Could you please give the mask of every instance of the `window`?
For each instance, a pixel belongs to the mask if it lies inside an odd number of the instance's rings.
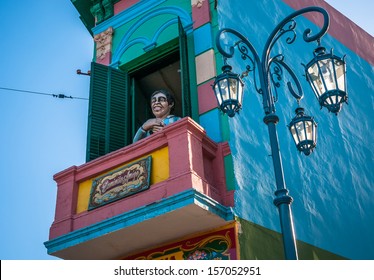
[[[183,117],[185,113],[182,108],[182,92],[180,62],[178,53],[174,52],[166,57],[163,57],[155,61],[149,66],[140,68],[134,73],[130,75],[130,79],[132,87],[132,95],[131,93],[133,109],[132,135],[134,135],[139,127],[148,119],[154,117],[151,110],[149,101],[152,93],[158,89],[166,89],[173,93],[176,101],[175,104],[175,108],[173,114]]]
[[[191,81],[190,65],[194,62],[194,55],[188,55],[188,38],[180,26],[180,36],[166,44],[157,48],[127,64],[123,65],[118,69],[92,62],[91,75],[87,144],[86,161],[89,161],[130,144],[138,128],[149,118],[153,117],[149,103],[150,95],[156,90],[161,88],[170,90],[175,95],[176,103],[174,114],[182,117],[189,116],[194,117],[191,103],[191,90],[196,88]]]

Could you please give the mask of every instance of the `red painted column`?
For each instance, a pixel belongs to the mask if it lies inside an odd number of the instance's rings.
[[[73,226],[73,215],[75,214],[77,202],[77,192],[78,188],[76,180],[76,173],[77,167],[73,166],[55,175],[54,179],[57,183],[57,194],[55,215],[55,219],[51,227],[50,232],[50,236],[57,236],[68,233],[72,230]]]
[[[183,175],[187,180],[185,183],[190,185],[188,187],[200,188],[202,183],[201,181],[204,177],[203,153],[202,144],[202,140],[205,133],[202,127],[201,127],[189,118],[186,118],[169,127],[165,127],[165,134],[167,138],[169,151],[169,174],[170,178],[176,178],[179,180]]]

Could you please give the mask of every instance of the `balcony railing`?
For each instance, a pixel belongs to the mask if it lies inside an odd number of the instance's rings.
[[[220,226],[233,219],[231,208],[234,203],[234,190],[228,190],[226,182],[224,158],[230,154],[230,149],[227,143],[217,143],[210,139],[202,127],[189,118],[185,118],[166,127],[162,131],[135,143],[77,167],[73,166],[55,175],[54,178],[57,183],[57,197],[55,219],[50,229],[50,240],[45,244],[51,254],[64,258],[113,258],[121,256],[132,250],[140,249],[141,244],[156,245],[155,240],[164,241],[195,232],[199,232]],[[152,155],[151,183],[149,188],[140,192],[93,209],[88,211],[88,203],[91,186],[95,178],[109,174],[127,164]],[[129,249],[120,249],[100,255],[81,254],[85,250],[74,250],[75,247],[83,246],[96,238],[99,243],[101,234],[96,233],[99,227],[102,234],[108,238],[108,233],[123,231],[121,237],[126,239],[127,230],[133,226],[144,226],[144,230],[151,230],[155,233],[154,227],[173,227],[173,223],[179,223],[174,225],[174,232],[170,233],[163,232],[147,242],[148,238],[138,241],[139,245],[129,246],[129,242],[121,245]],[[159,221],[154,225],[151,221],[164,215],[169,218],[164,218],[164,225]],[[129,224],[130,218],[136,212],[139,217]],[[123,222],[122,226],[118,226],[119,221]],[[90,252],[90,245],[85,249]]]

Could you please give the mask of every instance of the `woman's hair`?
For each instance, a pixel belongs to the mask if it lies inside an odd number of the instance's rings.
[[[150,100],[152,100],[153,96],[159,93],[161,93],[165,95],[167,99],[168,103],[169,104],[173,104],[173,107],[171,109],[171,113],[174,109],[175,105],[175,99],[172,93],[165,89],[159,89],[155,91],[151,94]]]

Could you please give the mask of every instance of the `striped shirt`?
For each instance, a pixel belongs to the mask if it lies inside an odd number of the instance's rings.
[[[150,135],[151,133],[151,131],[145,131],[141,126],[136,133],[134,137],[133,142],[134,143]],[[181,119],[182,118],[172,115],[168,115],[162,122],[162,124],[165,126],[175,122]]]

